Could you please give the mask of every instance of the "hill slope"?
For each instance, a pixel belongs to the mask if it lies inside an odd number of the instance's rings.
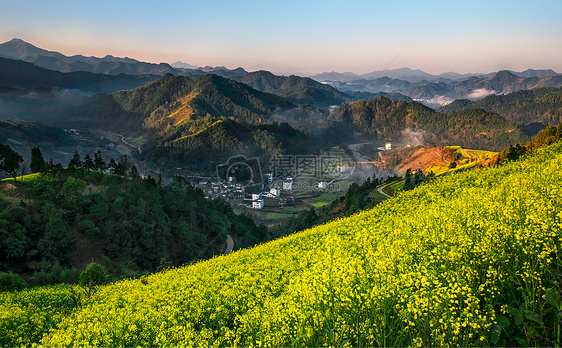
[[[305,78],[293,75],[289,76],[278,76],[266,71],[257,71],[233,78],[237,81],[241,82],[261,91],[275,94],[285,98],[297,104],[308,104],[320,107],[326,107],[332,105],[338,105],[344,102],[351,101],[351,98],[345,94],[330,86],[318,82],[309,78]]]
[[[368,134],[376,139],[384,141],[386,140],[399,141],[408,143],[415,134],[416,141],[420,140],[434,146],[449,145],[457,145],[469,148],[493,150],[500,150],[504,147],[517,142],[524,142],[530,139],[522,127],[507,121],[499,115],[476,109],[465,110],[447,114],[437,112],[416,102],[400,102],[392,101],[386,98],[382,98],[377,100],[359,101],[343,104],[331,112],[330,119],[348,124],[357,132]]]
[[[214,75],[206,75],[193,80],[186,77],[167,74],[159,80],[131,91],[123,91],[108,95],[97,96],[89,112],[94,122],[104,127],[115,127],[118,123],[128,131],[151,131],[150,139],[143,148],[142,158],[163,161],[169,160],[193,162],[211,158],[221,161],[232,155],[260,156],[264,153],[279,152],[304,146],[304,135],[286,125],[280,125],[268,119],[274,112],[296,107],[295,105],[278,96],[258,91],[244,84]]]
[[[128,58],[120,58],[109,55],[101,58],[95,57],[87,57],[82,55],[66,56],[58,52],[45,50],[37,47],[20,39],[13,39],[0,45],[0,55],[8,58],[21,60],[32,63],[46,69],[62,72],[75,72],[79,71],[112,75],[124,74],[139,75],[147,74],[158,75],[163,75],[166,73],[178,73],[175,69],[168,64],[164,63],[159,64],[140,62],[134,59]]]
[[[103,287],[89,300],[66,316],[52,316],[50,308],[31,307],[52,319],[55,329],[49,332],[39,314],[29,319],[26,307],[18,304],[18,295],[4,295],[3,304],[4,322],[16,328],[22,320],[28,327],[11,332],[14,337],[35,327],[43,345],[99,345],[295,346],[348,345],[355,346],[434,346],[547,345],[546,337],[555,340],[560,300],[556,276],[562,270],[557,262],[562,231],[562,186],[562,143],[556,143],[523,160],[497,168],[463,173],[438,179],[380,204],[371,210],[247,250],[147,277],[145,281],[130,280]],[[48,297],[48,291],[27,293],[27,301]],[[52,290],[55,304],[58,290]],[[69,312],[67,305],[59,310]]]
[[[265,227],[257,227],[250,218],[234,214],[230,206],[221,200],[207,200],[202,191],[195,188],[182,178],[176,178],[168,185],[161,188],[153,178],[141,179],[138,175],[131,180],[119,176],[76,170],[60,170],[42,176],[38,174],[29,177],[16,184],[5,181],[0,184],[0,266],[2,271],[25,274],[27,279],[36,285],[63,281],[60,270],[83,269],[94,258],[101,263],[114,275],[127,275],[145,271],[155,271],[164,258],[170,265],[180,265],[222,253],[227,235],[231,235],[237,242],[236,248],[247,247],[265,239],[268,235]],[[49,270],[59,268],[59,273],[48,277]],[[17,204],[24,199],[26,204]]]
[[[15,88],[34,89],[40,87],[55,87],[63,89],[73,89],[91,93],[111,93],[119,90],[136,88],[159,78],[157,75],[127,75],[123,74],[116,76],[112,76],[87,72],[79,72],[63,73],[42,68],[36,65],[22,61],[5,58],[0,57],[0,85]]]
[[[441,112],[449,112],[473,108],[480,108],[497,113],[505,117],[509,121],[524,125],[534,133],[547,125],[554,126],[562,122],[562,88],[548,87],[535,88],[537,89],[519,91],[503,95],[495,95],[486,97],[476,101],[472,101],[464,99],[457,100],[450,104],[439,109]]]

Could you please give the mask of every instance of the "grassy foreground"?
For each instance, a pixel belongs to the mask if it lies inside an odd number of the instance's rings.
[[[143,279],[123,281],[102,287],[90,298],[69,309],[72,304],[60,296],[61,288],[48,288],[0,294],[0,343],[7,345],[28,345],[36,342],[48,346],[352,346],[426,346],[553,345],[560,342],[562,268],[559,249],[562,232],[562,143],[540,149],[527,159],[495,168],[449,175],[383,202],[371,210],[252,248],[192,265],[155,274]]]

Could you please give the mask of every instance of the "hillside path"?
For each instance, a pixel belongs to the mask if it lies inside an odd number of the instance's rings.
[[[383,189],[387,186],[389,185],[383,185],[377,188],[378,192],[385,196],[389,198],[391,198],[393,197],[389,195],[384,192]]]
[[[231,253],[233,249],[234,245],[234,241],[230,235],[227,235],[226,245],[227,244],[224,254],[225,255],[227,255]]]

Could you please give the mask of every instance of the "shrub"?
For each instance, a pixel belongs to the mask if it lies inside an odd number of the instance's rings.
[[[0,272],[0,291],[11,291],[20,290],[27,287],[27,283],[18,275],[16,274]]]
[[[106,274],[104,268],[99,264],[92,262],[87,266],[86,270],[81,273],[80,278],[79,284],[82,286],[86,286],[90,284],[97,285],[103,282],[106,278]]]

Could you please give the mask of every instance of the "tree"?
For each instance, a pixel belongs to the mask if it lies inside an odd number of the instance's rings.
[[[411,170],[412,169],[408,168],[405,175],[405,179],[403,189],[405,191],[412,190],[414,187],[412,180],[412,175]]]
[[[116,161],[112,158],[113,159],[110,159],[108,167],[109,167],[110,171],[113,174],[117,174],[115,173],[116,171],[117,165]]]
[[[104,268],[99,264],[92,262],[87,267],[85,271],[80,274],[80,279],[79,284],[82,286],[93,285],[97,285],[102,283],[106,279],[106,274]]]
[[[80,156],[76,151],[73,157],[69,162],[68,167],[70,169],[78,168],[82,168],[83,164]]]
[[[7,291],[13,291],[20,290],[27,287],[27,283],[18,275],[16,274],[0,272],[0,292]]]
[[[101,151],[99,149],[94,155],[94,169],[100,171],[101,171],[105,170],[106,166],[106,164],[103,159],[101,155]]]
[[[130,169],[129,170],[128,176],[135,181],[139,181],[141,178],[140,174],[138,171],[138,170],[135,165],[132,165]]]
[[[31,150],[31,161],[30,168],[33,174],[34,173],[41,173],[47,171],[47,169],[46,164],[41,151],[39,147],[33,147]]]
[[[89,154],[87,154],[84,159],[83,164],[83,168],[87,170],[88,172],[91,170],[95,168],[95,164],[93,160],[92,159]]]
[[[14,183],[16,180],[17,172],[21,163],[23,162],[23,157],[18,153],[8,146],[0,143],[0,171],[3,171],[9,174],[14,178]]]

